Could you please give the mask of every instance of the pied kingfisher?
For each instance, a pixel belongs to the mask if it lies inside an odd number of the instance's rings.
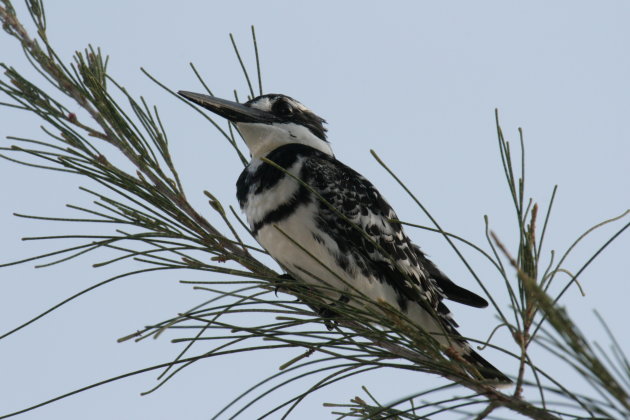
[[[418,327],[435,338],[442,348],[454,350],[477,369],[483,377],[499,384],[511,383],[508,378],[473,350],[456,330],[457,325],[443,302],[444,298],[475,307],[485,307],[489,304],[481,297],[457,285],[441,272],[405,234],[394,211],[372,184],[358,173],[336,159],[326,138],[325,121],[296,100],[282,94],[268,94],[257,97],[243,104],[196,93],[180,91],[180,95],[229,120],[237,127],[251,154],[251,160],[237,181],[237,198],[255,238],[291,276],[312,285],[325,285],[329,297],[351,305],[360,306],[356,299],[352,303],[351,290],[358,291],[377,305],[382,301],[399,310]],[[269,160],[285,170],[280,170],[268,162]]]

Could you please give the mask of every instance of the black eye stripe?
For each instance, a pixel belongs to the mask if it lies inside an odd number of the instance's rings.
[[[281,98],[277,99],[279,100],[276,100],[272,107],[272,111],[275,115],[282,116],[289,116],[293,114],[293,107],[285,100]]]
[[[259,104],[264,105],[265,111],[271,113],[278,119],[276,122],[292,123],[303,126],[320,139],[326,141],[326,129],[324,126],[325,120],[306,108],[300,107],[299,102],[285,95],[277,94],[265,94],[250,100],[244,105],[249,106]],[[271,107],[267,109],[268,103],[271,103]]]

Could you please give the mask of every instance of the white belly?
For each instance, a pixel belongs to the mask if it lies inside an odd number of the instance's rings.
[[[325,285],[339,292],[334,295],[337,299],[341,293],[349,291],[356,281],[352,281],[349,275],[339,266],[334,255],[339,252],[337,245],[331,238],[324,234],[314,226],[314,218],[312,214],[315,209],[315,204],[311,203],[299,207],[292,215],[276,224],[265,226],[258,231],[257,239],[260,243],[271,255],[275,259],[294,275],[310,284],[317,285]],[[314,231],[324,240],[324,244],[317,241],[313,235]],[[333,292],[325,293],[332,297]]]
[[[288,217],[274,224],[265,225],[258,230],[256,239],[269,253],[278,262],[295,277],[313,286],[319,286],[322,294],[330,299],[331,304],[338,301],[342,295],[350,298],[349,305],[373,313],[382,309],[385,303],[402,312],[398,299],[398,295],[392,286],[372,276],[363,274],[351,257],[348,265],[345,270],[337,263],[338,247],[334,240],[315,226],[317,207],[315,201],[300,206]],[[243,209],[251,226],[263,219],[266,214],[281,204],[276,201],[277,196],[289,197],[298,190],[300,184],[288,177],[269,190],[249,197]],[[433,336],[442,346],[449,347],[453,345],[453,341],[446,337],[444,330],[439,321],[419,304],[415,302],[408,302],[404,315],[415,325]],[[290,168],[290,172],[299,172],[301,160]],[[316,240],[314,233],[322,240]]]
[[[348,271],[340,267],[335,256],[339,251],[335,241],[314,226],[312,214],[315,210],[315,204],[311,203],[300,207],[288,218],[274,225],[267,225],[259,230],[257,238],[261,245],[281,264],[292,274],[307,283],[316,286],[322,286],[322,293],[329,298],[331,303],[335,302],[343,295],[350,297],[349,305],[359,308],[368,306],[374,308],[382,307],[384,302],[401,311],[397,298],[397,294],[391,286],[372,277],[363,275],[351,260]],[[415,302],[408,302],[406,314],[412,323],[429,333],[433,333],[438,342],[446,346],[450,344],[448,339],[443,336],[443,329],[432,315]],[[314,239],[313,232],[322,237],[323,243]]]

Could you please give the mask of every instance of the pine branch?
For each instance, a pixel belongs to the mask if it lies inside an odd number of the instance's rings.
[[[359,290],[351,290],[353,307],[328,301],[330,286],[311,287],[280,275],[256,258],[264,252],[239,233],[239,218],[229,214],[212,192],[205,192],[221,226],[213,224],[189,203],[172,158],[168,138],[157,108],[132,95],[107,72],[108,58],[91,46],[76,54],[70,66],[61,61],[48,40],[42,1],[26,1],[37,36],[32,38],[16,15],[10,0],[0,0],[0,20],[6,33],[15,38],[45,83],[46,90],[5,63],[0,89],[11,101],[0,105],[36,114],[44,124],[44,139],[10,138],[11,146],[0,148],[2,158],[39,169],[64,171],[81,177],[93,186],[82,190],[94,198],[93,207],[67,206],[82,216],[19,216],[46,222],[83,224],[82,233],[26,239],[39,240],[78,240],[80,244],[1,266],[37,261],[41,267],[57,264],[103,249],[116,252],[93,266],[131,263],[142,266],[79,292],[0,337],[5,338],[83,294],[112,281],[146,271],[181,269],[229,275],[233,280],[210,280],[194,283],[195,289],[211,296],[206,302],[120,339],[137,341],[161,335],[166,329],[190,334],[173,340],[187,344],[171,362],[120,375],[2,417],[11,417],[104,383],[156,369],[162,370],[158,386],[146,392],[154,392],[182,369],[208,357],[277,349],[295,349],[297,355],[279,363],[280,372],[250,388],[216,415],[233,408],[240,414],[261,399],[303,377],[313,377],[313,384],[262,415],[289,414],[307,395],[338,381],[375,369],[397,369],[434,374],[447,379],[452,383],[383,404],[365,389],[371,403],[357,397],[348,404],[331,404],[342,417],[397,418],[426,418],[446,411],[479,418],[491,418],[494,411],[502,408],[535,419],[630,416],[628,360],[610,332],[612,351],[589,343],[557,300],[599,254],[629,227],[627,223],[586,262],[555,297],[550,296],[557,272],[572,273],[563,264],[574,243],[555,265],[552,259],[543,266],[543,244],[557,188],[553,189],[540,235],[537,231],[539,206],[525,195],[525,149],[523,131],[519,130],[520,175],[514,169],[514,155],[495,115],[500,158],[515,211],[518,240],[515,253],[491,231],[487,216],[484,221],[489,244],[485,247],[447,231],[374,151],[373,155],[428,217],[434,228],[401,221],[442,235],[492,302],[501,326],[509,328],[515,349],[493,345],[493,334],[485,341],[466,339],[503,352],[514,360],[516,388],[512,393],[501,392],[468,371],[466,362],[443,354],[433,338],[414,327],[403,313],[380,302],[372,302]],[[600,395],[600,399],[574,393],[535,363],[529,350],[535,345],[564,360]],[[461,244],[482,255],[493,266],[511,298],[511,308],[495,300],[460,249]],[[233,36],[229,35],[251,97],[263,91],[257,40],[252,27],[257,79],[250,76]],[[201,112],[245,162],[231,126],[225,129]],[[85,233],[92,222],[116,228],[110,235]],[[106,146],[113,146],[134,170],[123,170]],[[64,102],[78,103],[86,120],[69,111]],[[588,230],[576,243],[597,227],[627,217],[628,212]],[[526,389],[536,390],[541,400],[526,399]],[[192,70],[207,91],[212,92],[192,63]],[[322,309],[337,313],[334,321],[321,316]],[[274,296],[273,291],[299,298],[298,302]],[[462,387],[472,390],[472,395],[452,396]],[[114,101],[115,94],[122,94],[126,103]],[[171,93],[170,89],[145,72],[152,80]],[[249,323],[244,322],[241,314],[252,314]],[[202,346],[199,355],[189,355]],[[541,274],[538,267],[549,267]]]

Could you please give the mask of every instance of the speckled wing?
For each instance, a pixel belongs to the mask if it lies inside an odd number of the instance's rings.
[[[340,266],[361,270],[365,276],[372,276],[392,286],[397,293],[399,305],[404,311],[410,301],[428,305],[448,318],[448,323],[455,324],[450,318],[448,309],[441,303],[442,294],[418,258],[415,247],[403,232],[401,225],[389,221],[397,218],[395,212],[371,183],[355,171],[335,159],[320,155],[312,156],[305,160],[300,177],[338,211],[332,209],[324,203],[320,203],[318,227],[336,240],[340,253]],[[347,255],[351,261],[342,261]]]
[[[511,380],[472,349],[456,330],[457,324],[452,318],[449,310],[442,301],[445,297],[472,306],[482,307],[488,305],[484,299],[456,285],[441,272],[404,233],[401,225],[389,221],[397,218],[395,213],[372,184],[355,171],[331,157],[315,154],[304,160],[300,177],[334,207],[335,211],[320,200],[317,225],[336,241],[341,255],[350,255],[356,266],[365,277],[375,276],[379,281],[388,283],[395,290],[400,308],[405,312],[410,302],[416,302],[430,313],[435,313],[440,325],[459,344],[462,357],[475,366],[485,378],[504,384],[510,384]],[[337,260],[342,267],[352,264]]]

